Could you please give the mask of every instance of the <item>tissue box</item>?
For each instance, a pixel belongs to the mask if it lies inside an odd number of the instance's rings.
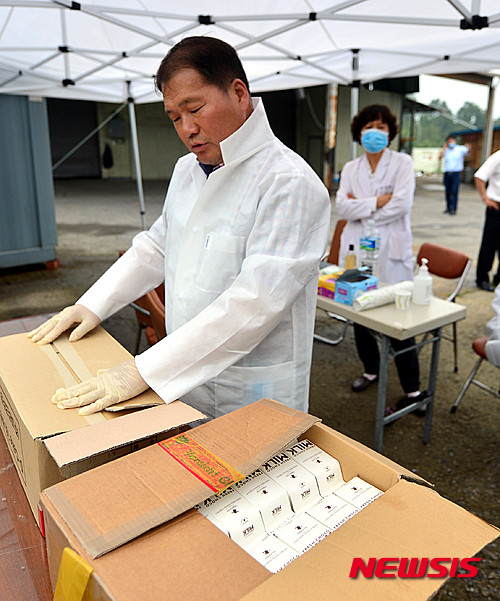
[[[352,305],[357,291],[364,292],[378,288],[378,278],[363,273],[357,270],[352,270],[352,273],[346,272],[336,280],[334,300],[345,304]]]

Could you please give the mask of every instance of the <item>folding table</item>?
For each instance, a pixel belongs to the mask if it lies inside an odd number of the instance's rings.
[[[397,310],[394,303],[362,311],[355,311],[352,306],[337,302],[327,297],[317,295],[317,307],[338,315],[350,321],[367,327],[380,335],[381,347],[375,427],[374,449],[380,452],[383,444],[383,429],[385,425],[411,412],[420,407],[427,406],[424,427],[423,443],[428,444],[430,437],[441,338],[443,327],[465,318],[466,310],[464,306],[433,297],[428,305],[421,306],[410,303],[410,308],[406,310]],[[428,386],[429,395],[425,400],[411,405],[385,418],[387,381],[389,354],[391,354],[389,338],[404,340],[424,333],[432,333],[431,337],[393,355],[432,343],[432,350]]]

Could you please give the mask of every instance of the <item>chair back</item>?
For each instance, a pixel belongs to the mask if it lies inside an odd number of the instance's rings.
[[[334,265],[338,265],[341,238],[342,232],[348,220],[343,219],[337,220],[337,222],[333,237],[332,242],[330,249],[330,253],[327,260],[330,263]]]
[[[446,247],[432,243],[424,243],[420,248],[417,258],[417,264],[422,265],[422,258],[428,259],[428,266],[429,272],[437,276],[449,279],[455,279],[461,277],[467,265],[469,258],[465,253]]]
[[[454,291],[447,300],[453,302],[463,286],[466,277],[472,263],[471,259],[463,252],[436,244],[432,243],[424,243],[420,248],[417,258],[417,264],[421,266],[423,257],[427,259],[429,272],[434,275],[447,279],[459,279]]]
[[[165,317],[164,284],[163,284],[146,294],[147,303],[149,310],[152,323],[157,336],[160,340],[166,337]]]
[[[472,346],[474,352],[484,359],[488,361],[486,354],[485,348],[486,344],[488,341],[488,336],[484,336],[476,339],[473,341]]]

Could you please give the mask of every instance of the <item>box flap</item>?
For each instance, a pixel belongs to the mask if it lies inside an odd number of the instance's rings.
[[[422,577],[418,578],[367,578],[360,574],[357,578],[349,578],[353,558],[363,558],[366,564],[369,558],[465,558],[474,557],[476,553],[499,535],[499,531],[465,510],[441,497],[435,492],[426,487],[404,481],[400,481],[383,495],[312,549],[244,597],[244,601],[289,601],[291,589],[295,599],[309,598],[312,590],[316,599],[369,599],[373,601],[420,601],[431,598],[444,582],[443,578]]]
[[[98,370],[109,369],[134,357],[101,327],[97,327],[75,343],[69,343],[67,332],[62,335],[51,344],[65,364],[69,367],[75,377],[75,383],[85,381],[97,375]],[[128,409],[139,409],[161,405],[164,401],[153,391],[150,389],[131,399],[107,408],[103,414],[106,419],[111,419],[110,412],[118,412]],[[96,348],[100,349],[96,355]]]
[[[25,333],[0,338],[0,375],[1,385],[6,395],[16,399],[16,407],[31,436],[35,439],[73,430],[107,419],[111,419],[120,415],[106,412],[99,413],[86,417],[78,415],[76,410],[59,410],[51,401],[52,396],[58,388],[72,386],[95,375],[99,369],[108,369],[131,358],[130,354],[102,328],[98,327],[76,343],[70,344],[64,334],[52,344],[43,346],[35,344],[28,339]],[[164,403],[151,389],[126,404],[155,405]]]
[[[45,493],[91,557],[98,557],[184,512],[213,494],[213,490],[157,444],[60,483],[46,490]],[[262,399],[257,402],[190,430],[190,436],[217,462],[222,462],[246,476],[291,441],[317,422],[318,418],[290,408],[270,399]]]
[[[91,437],[87,429],[83,428],[55,436],[44,440],[45,445],[56,462],[63,476],[69,476],[65,472],[65,468],[79,461],[128,444],[132,441],[137,442],[155,435],[189,423],[203,420],[206,416],[197,410],[179,401],[162,405],[124,416],[120,419],[101,422],[92,426]]]
[[[197,511],[191,510],[160,526],[150,533],[142,536],[99,558],[93,559],[87,555],[73,534],[59,516],[43,492],[41,498],[47,521],[48,562],[52,580],[55,584],[58,575],[63,548],[69,545],[92,566],[95,597],[124,601],[192,599],[198,601],[237,601],[267,579],[273,577],[271,573]],[[102,589],[107,592],[99,595]]]

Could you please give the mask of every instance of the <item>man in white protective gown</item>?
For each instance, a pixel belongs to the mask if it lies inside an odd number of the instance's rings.
[[[489,321],[487,325],[488,341],[485,346],[485,352],[489,362],[498,367],[500,367],[500,283],[495,290],[495,296],[492,305],[494,313],[494,317]]]
[[[127,252],[73,305],[29,334],[34,343],[50,343],[64,331],[76,324],[69,341],[75,342],[102,321],[165,281],[166,337],[142,354],[69,390],[59,389],[52,400],[62,409],[76,407],[83,416],[132,397],[151,387],[166,403],[180,399],[214,418],[267,396],[307,412],[319,263],[328,241],[331,208],[328,190],[307,163],[273,136],[261,99],[251,99],[246,75],[234,49],[223,41],[207,37],[193,37],[182,40],[167,53],[156,74],[156,87],[163,95],[165,110],[190,153],[178,160],[171,179],[162,213],[149,231],[138,234]]]

